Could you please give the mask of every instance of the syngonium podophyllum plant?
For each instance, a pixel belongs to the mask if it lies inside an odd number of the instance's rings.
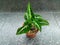
[[[42,16],[41,16],[38,14],[34,14],[31,7],[30,3],[29,1],[27,8],[27,10],[24,16],[25,21],[23,26],[17,29],[16,35],[17,35],[21,34],[26,33],[31,29],[33,25],[39,30],[40,30],[41,33],[42,29],[41,31],[42,26],[47,25],[49,24],[47,20],[43,19]]]

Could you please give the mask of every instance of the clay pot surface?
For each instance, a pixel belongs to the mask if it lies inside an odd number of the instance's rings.
[[[31,31],[30,29],[30,31],[26,33],[26,36],[29,38],[34,38],[35,37],[37,32],[39,31],[36,30]]]

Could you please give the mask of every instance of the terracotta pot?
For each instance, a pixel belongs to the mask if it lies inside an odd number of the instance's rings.
[[[26,36],[29,38],[34,38],[35,37],[37,32],[39,31],[37,30],[30,30],[30,31],[26,33]]]

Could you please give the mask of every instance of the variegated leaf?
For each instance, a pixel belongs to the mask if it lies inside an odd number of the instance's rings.
[[[23,26],[17,29],[16,35],[23,34],[21,33],[26,33],[30,30],[31,26],[27,25]]]
[[[24,16],[25,20],[33,18],[34,16],[30,3],[30,1],[28,4],[27,11]]]
[[[38,30],[40,30],[40,26],[36,20],[34,19],[32,22]]]
[[[18,35],[24,32],[27,27],[27,25],[22,27],[21,27],[17,29],[17,31],[16,35]]]
[[[42,16],[36,14],[35,16],[35,20],[36,18],[37,20],[41,25],[41,26],[45,25],[49,25],[48,21],[42,18]]]

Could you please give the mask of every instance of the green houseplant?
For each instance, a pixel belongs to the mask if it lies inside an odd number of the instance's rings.
[[[43,17],[37,14],[34,14],[31,7],[30,3],[29,1],[27,8],[27,10],[24,16],[25,20],[25,21],[22,27],[18,28],[16,34],[16,35],[20,35],[21,34],[26,33],[26,36],[30,38],[34,38],[35,37],[37,32],[40,31],[41,33],[42,29],[41,31],[42,26],[47,25],[49,25],[48,21],[42,18]]]

